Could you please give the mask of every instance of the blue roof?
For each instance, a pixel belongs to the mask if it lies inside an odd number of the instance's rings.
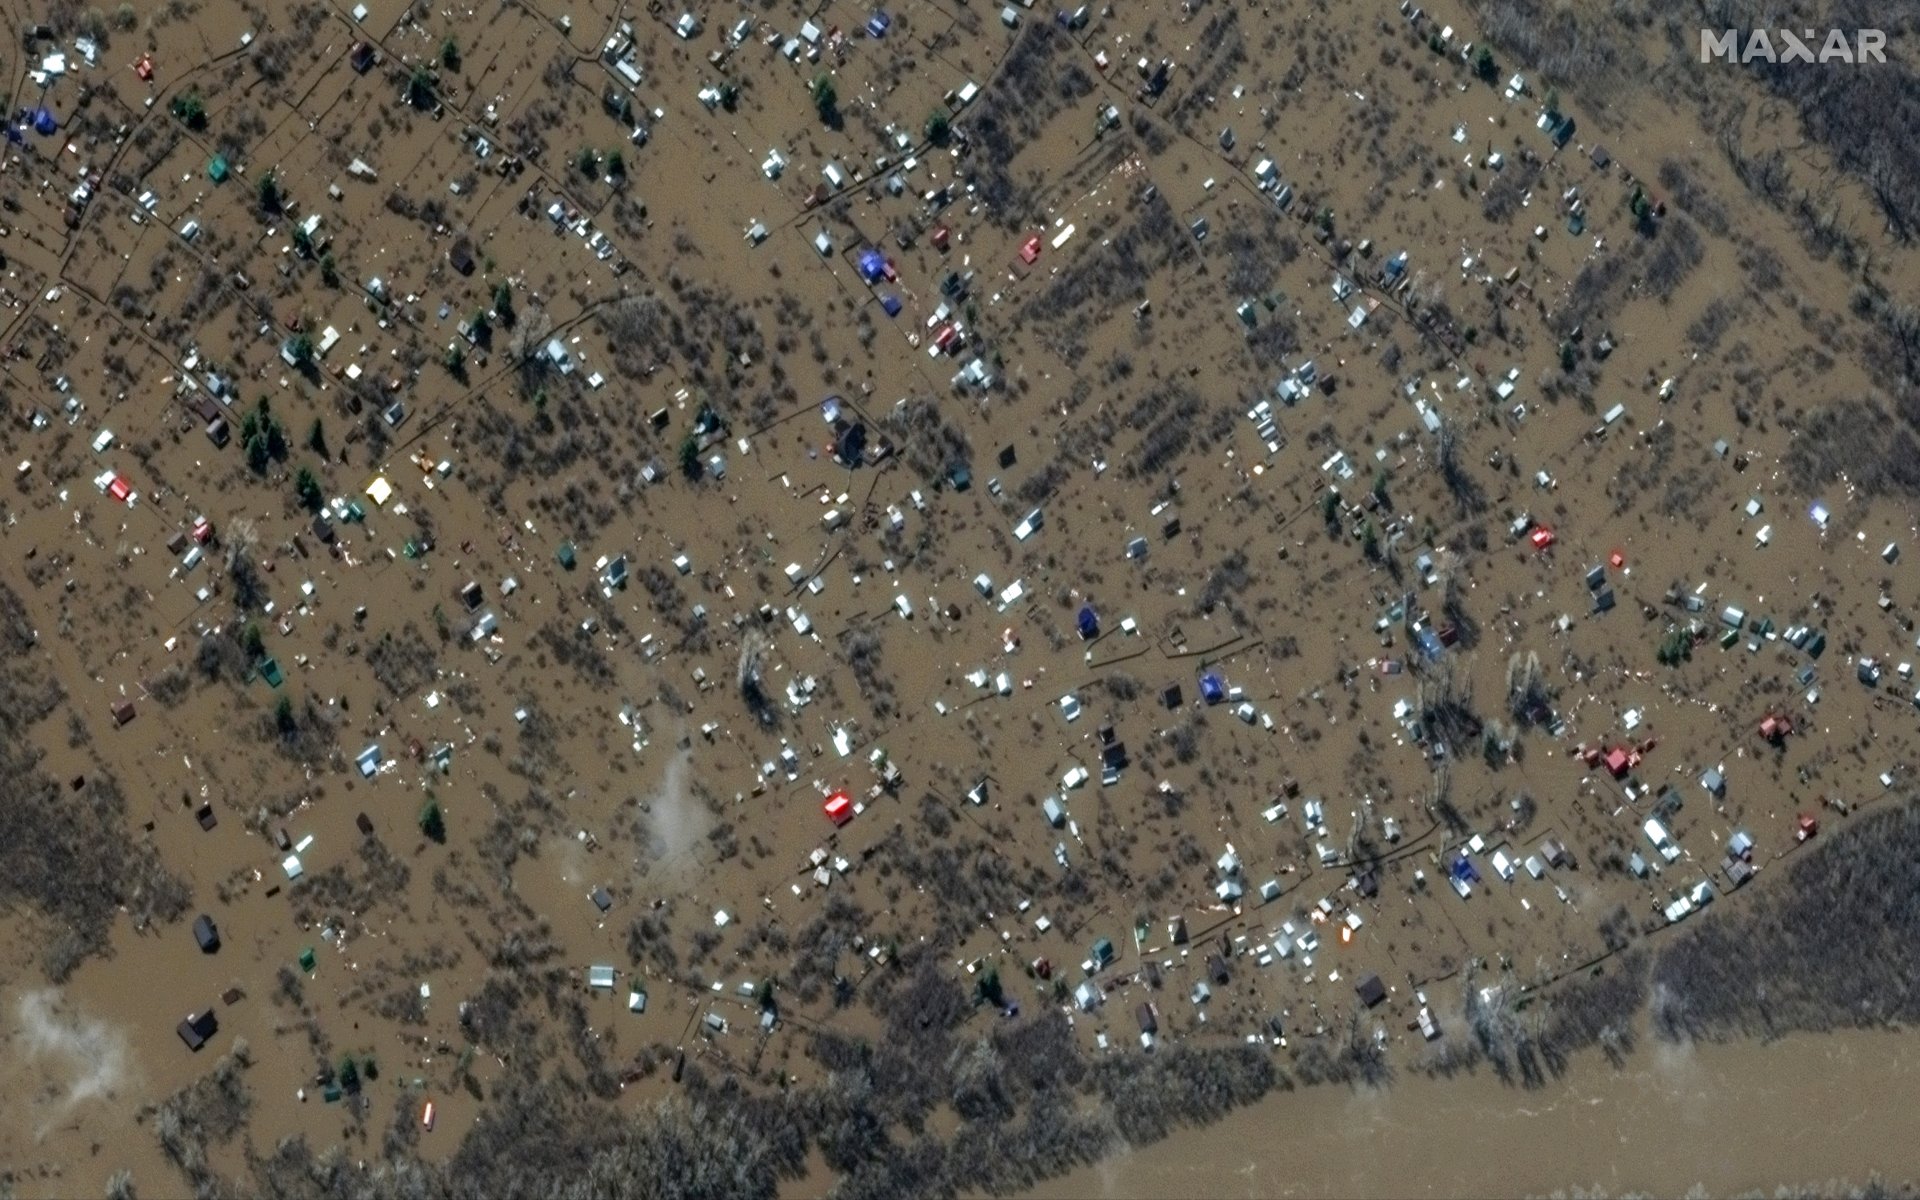
[[[1434,632],[1429,628],[1421,628],[1416,635],[1416,640],[1424,654],[1431,659],[1438,659],[1444,651],[1444,646]]]
[[[1090,638],[1098,632],[1098,618],[1095,610],[1090,604],[1080,610],[1077,620],[1079,631],[1083,638]]]
[[[887,32],[891,24],[891,18],[885,11],[876,9],[869,18],[866,24],[866,28],[869,35],[875,38],[880,38]]]
[[[883,294],[880,300],[881,306],[889,317],[897,317],[902,309],[902,303],[897,296],[890,294]]]
[[[861,251],[857,260],[857,269],[864,280],[870,284],[885,276],[886,262],[884,255],[876,249],[869,247]]]
[[[33,125],[36,131],[43,135],[50,135],[55,132],[58,126],[55,118],[49,109],[43,107],[36,110],[33,116]]]
[[[1216,672],[1206,672],[1201,677],[1199,683],[1203,699],[1210,704],[1219,703],[1225,697],[1225,686],[1222,677]]]

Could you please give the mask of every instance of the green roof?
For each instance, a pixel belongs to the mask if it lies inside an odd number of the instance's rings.
[[[223,182],[228,177],[230,169],[229,164],[224,155],[215,155],[208,165],[207,172],[210,179],[217,183]]]

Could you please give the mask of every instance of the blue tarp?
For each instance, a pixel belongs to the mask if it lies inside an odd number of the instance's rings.
[[[1207,672],[1201,676],[1199,683],[1203,700],[1208,704],[1217,704],[1222,702],[1225,698],[1226,689],[1222,678],[1217,672]]]
[[[897,317],[902,309],[902,303],[897,296],[890,294],[883,294],[880,302],[883,309],[889,317]]]
[[[875,248],[866,248],[861,251],[857,260],[857,268],[862,278],[870,284],[876,282],[886,275],[886,261],[884,255]]]
[[[868,35],[874,38],[882,38],[891,26],[891,17],[882,10],[875,10],[870,16],[866,24]]]
[[[1098,635],[1099,625],[1097,614],[1091,605],[1087,605],[1080,610],[1077,620],[1080,636],[1084,639],[1091,639]]]
[[[43,107],[36,110],[33,116],[33,126],[36,132],[44,136],[53,134],[58,128],[57,122],[51,111]]]

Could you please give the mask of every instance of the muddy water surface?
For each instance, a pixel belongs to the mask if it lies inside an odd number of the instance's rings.
[[[1479,1196],[1538,1195],[1573,1189],[1679,1195],[1697,1186],[1713,1196],[1878,1173],[1896,1179],[1920,1174],[1920,1143],[1913,1138],[1911,1112],[1920,1099],[1920,1040],[1909,1035],[1851,1033],[1684,1049],[1645,1043],[1620,1072],[1583,1060],[1568,1079],[1531,1094],[1504,1087],[1486,1074],[1444,1082],[1405,1077],[1386,1092],[1315,1089],[1280,1096],[1213,1125],[1049,1182],[1032,1193],[1043,1200],[1077,1197]]]

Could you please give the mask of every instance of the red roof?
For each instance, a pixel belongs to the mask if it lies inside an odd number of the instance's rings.
[[[1543,526],[1534,529],[1528,537],[1536,550],[1544,550],[1552,545],[1557,540],[1554,532],[1550,529]]]
[[[151,81],[153,77],[153,69],[151,56],[143,54],[136,62],[134,68],[138,77],[144,81]]]
[[[1623,775],[1627,770],[1631,761],[1629,753],[1625,748],[1616,747],[1606,752],[1605,761],[1608,770],[1616,776]]]
[[[109,485],[108,492],[113,498],[119,501],[126,501],[130,494],[130,487],[124,478],[116,476]]]
[[[837,825],[845,825],[854,815],[851,799],[843,792],[836,792],[829,796],[823,807],[826,816]]]
[[[1030,265],[1036,262],[1041,252],[1041,238],[1037,235],[1032,235],[1021,245],[1020,256],[1023,261]]]
[[[950,239],[950,229],[943,224],[935,227],[931,234],[932,244],[938,249],[943,251],[948,248]]]
[[[192,532],[193,540],[205,545],[211,538],[213,530],[209,521],[203,517],[196,519]]]

